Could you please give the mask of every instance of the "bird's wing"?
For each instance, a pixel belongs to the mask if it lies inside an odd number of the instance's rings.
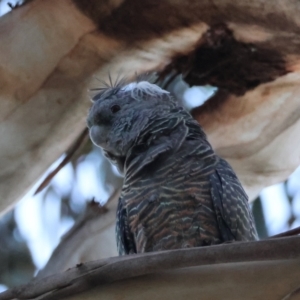
[[[136,253],[136,249],[133,236],[130,232],[128,223],[128,219],[126,207],[124,206],[123,199],[122,194],[121,196],[118,203],[117,213],[116,232],[117,248],[120,256],[121,255]]]
[[[211,185],[211,192],[213,203],[217,216],[218,223],[221,234],[224,241],[239,240],[253,240],[257,239],[257,235],[251,211],[248,202],[248,198],[240,182],[229,164],[221,158],[215,170],[210,179]]]

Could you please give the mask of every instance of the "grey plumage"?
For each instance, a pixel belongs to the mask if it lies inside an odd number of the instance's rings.
[[[124,183],[118,207],[116,231],[119,254],[137,253],[216,244],[228,241],[244,241],[257,239],[257,235],[246,195],[238,179],[229,164],[215,154],[199,124],[183,108],[178,106],[167,91],[147,82],[136,82],[128,85],[119,85],[105,89],[94,97],[94,103],[89,113],[88,124],[92,141],[104,150],[105,155],[125,174]]]

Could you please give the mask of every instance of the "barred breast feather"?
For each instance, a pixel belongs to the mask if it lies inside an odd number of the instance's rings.
[[[138,148],[133,150],[128,159],[126,166],[125,180],[118,208],[116,229],[119,254],[139,253],[189,247],[193,247],[217,244],[230,241],[256,240],[257,236],[247,196],[234,172],[228,163],[215,154],[200,127],[186,112],[179,110],[163,120],[156,120],[151,131],[152,142],[144,149]]]

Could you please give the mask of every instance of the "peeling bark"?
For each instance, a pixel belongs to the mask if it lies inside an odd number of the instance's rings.
[[[300,164],[300,145],[298,135],[300,128],[300,89],[299,85],[300,77],[299,73],[290,73],[270,83],[263,84],[242,96],[237,96],[221,91],[203,106],[192,111],[194,116],[204,128],[210,141],[217,153],[229,162],[237,173],[250,198],[255,199],[263,187],[279,182],[287,178]]]
[[[298,0],[268,1],[258,0],[250,2],[237,0],[196,1],[110,0],[102,1],[62,0],[31,0],[0,19],[0,120],[1,124],[0,141],[0,211],[5,211],[15,203],[43,173],[46,168],[66,150],[84,128],[84,122],[89,103],[86,91],[88,87],[94,87],[98,83],[92,80],[92,75],[104,79],[110,73],[114,79],[121,73],[129,78],[135,74],[153,70],[168,72],[167,66],[172,66],[184,74],[190,84],[213,83],[227,90],[228,96],[217,109],[211,109],[197,116],[219,154],[229,159],[252,199],[262,187],[285,179],[299,164],[299,151],[295,134],[298,130],[299,92],[297,88],[299,67],[300,26],[298,17],[300,9]],[[203,53],[210,57],[209,64],[204,66],[202,59]],[[186,58],[181,65],[176,63],[180,57]],[[221,54],[221,59],[213,59]],[[276,117],[276,123],[271,121]]]

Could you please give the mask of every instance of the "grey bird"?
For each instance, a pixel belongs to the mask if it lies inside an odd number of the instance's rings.
[[[170,93],[146,81],[120,84],[102,89],[94,98],[87,120],[91,139],[94,144],[102,148],[106,157],[124,173],[124,183],[118,205],[116,231],[118,251],[120,255],[192,247],[204,246],[228,242],[257,240],[257,234],[246,194],[234,171],[226,161],[215,154],[201,127],[186,110],[179,106]]]

